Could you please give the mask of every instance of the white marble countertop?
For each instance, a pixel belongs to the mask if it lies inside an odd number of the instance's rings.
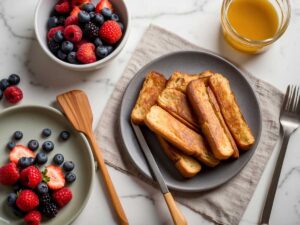
[[[266,53],[254,56],[240,53],[228,46],[224,41],[220,31],[220,0],[151,0],[126,0],[132,15],[132,28],[129,40],[123,51],[112,64],[100,70],[92,72],[80,73],[65,70],[52,62],[42,51],[34,37],[33,22],[35,6],[38,0],[25,1],[15,0],[0,0],[0,25],[1,29],[0,42],[0,78],[3,78],[14,72],[22,76],[21,86],[25,93],[25,98],[21,104],[31,104],[50,105],[54,100],[56,95],[70,89],[79,88],[87,92],[93,108],[95,123],[99,120],[102,111],[112,91],[143,32],[151,22],[172,31],[196,44],[221,54],[261,79],[269,82],[283,91],[289,83],[300,84],[300,69],[299,65],[300,51],[300,4],[293,2],[292,17],[290,25],[285,35]],[[137,225],[172,224],[169,214],[159,191],[137,179],[123,174],[109,167],[111,176],[131,224]],[[298,130],[291,139],[284,165],[271,218],[271,225],[287,225],[300,224],[300,194],[299,190],[300,182],[300,133]],[[74,225],[86,224],[93,225],[104,224],[109,225],[117,223],[110,208],[108,200],[105,196],[105,190],[97,175],[90,200],[82,213],[74,223]],[[240,224],[247,225],[257,224],[263,201],[277,155],[276,150],[271,158],[255,193]],[[181,205],[180,206],[190,225],[203,224],[212,224],[196,213]],[[2,100],[0,106],[1,110],[9,106]]]

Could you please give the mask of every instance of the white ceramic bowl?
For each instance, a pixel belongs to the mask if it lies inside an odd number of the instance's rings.
[[[35,27],[35,33],[39,44],[44,51],[51,59],[59,64],[64,67],[68,69],[79,71],[84,71],[95,70],[100,68],[106,65],[114,59],[121,51],[125,45],[129,35],[130,25],[130,18],[129,14],[128,9],[124,0],[110,0],[115,10],[118,14],[122,23],[124,24],[124,30],[122,40],[114,51],[106,57],[93,63],[87,64],[81,64],[77,65],[68,63],[61,60],[54,55],[49,49],[47,45],[47,22],[51,12],[53,9],[57,1],[56,0],[52,1],[48,0],[40,0],[36,8],[34,25]],[[95,5],[100,0],[91,0]]]

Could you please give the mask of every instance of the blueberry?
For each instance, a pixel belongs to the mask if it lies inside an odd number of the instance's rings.
[[[73,170],[75,166],[73,162],[71,161],[66,161],[63,165],[63,169],[68,172]]]
[[[8,80],[9,79],[2,79],[0,82],[0,89],[3,91],[10,86],[10,84]]]
[[[91,3],[86,3],[88,4],[84,4],[81,9],[87,12],[91,12],[95,10],[95,6]]]
[[[112,10],[108,8],[103,8],[101,11],[101,13],[104,17],[106,19],[111,19],[112,14]]]
[[[67,56],[68,55],[61,50],[58,50],[57,55],[58,58],[64,61],[66,58]]]
[[[113,20],[117,22],[119,21],[119,16],[117,14],[113,13],[111,16],[111,20]]]
[[[62,47],[61,48],[63,52],[68,53],[72,51],[74,47],[73,43],[69,41],[65,41],[62,43]]]
[[[95,17],[96,13],[95,12],[91,12],[89,13],[90,17],[90,20],[93,20]]]
[[[14,139],[17,140],[21,140],[23,137],[23,133],[20,131],[16,131],[14,134]]]
[[[11,74],[8,78],[8,80],[11,86],[12,85],[18,85],[20,82],[20,77],[16,74]]]
[[[65,177],[68,184],[69,183],[73,183],[76,179],[76,175],[72,172],[68,172],[70,173],[67,173]]]
[[[64,156],[61,154],[56,154],[53,159],[53,162],[57,165],[61,165],[64,161]]]
[[[13,207],[15,204],[16,203],[17,197],[16,193],[10,193],[7,198],[7,202],[8,206]]]
[[[57,53],[57,52],[60,48],[60,44],[55,41],[52,39],[48,42],[48,46],[51,52],[55,54]]]
[[[10,151],[11,150],[16,146],[15,142],[11,141],[7,143],[7,147]]]
[[[103,15],[102,15],[98,13],[96,13],[94,18],[93,21],[95,24],[99,26],[103,24],[104,23],[104,19]]]
[[[100,46],[104,45],[103,44],[100,38],[96,38],[94,41],[94,43],[96,47]]]
[[[63,41],[64,38],[63,33],[60,29],[59,31],[57,31],[54,35],[53,39],[57,42],[59,43]]]
[[[68,62],[69,62],[73,64],[78,64],[77,57],[76,59],[77,55],[76,57],[76,52],[70,52],[67,57]]]
[[[51,141],[45,141],[42,146],[42,149],[47,152],[51,152],[54,148],[54,143]]]
[[[48,29],[50,29],[57,26],[59,21],[58,22],[58,18],[54,16],[49,18],[47,23]]]
[[[30,150],[35,151],[39,148],[39,142],[36,140],[31,140],[27,143],[29,144],[27,145]]]
[[[3,97],[3,92],[0,88],[0,101]]]
[[[44,130],[43,128],[42,135],[43,137],[47,137],[51,136],[52,131],[50,130],[52,129],[46,128]]]
[[[103,46],[99,46],[98,48],[97,46],[96,52],[97,56],[102,59],[103,58],[107,56],[108,54],[108,49],[107,48]]]
[[[90,15],[85,11],[80,11],[78,15],[78,19],[79,23],[88,23],[90,20]]]
[[[21,168],[25,168],[29,166],[30,166],[29,158],[25,157],[21,157],[18,162],[18,166]]]
[[[122,31],[124,30],[124,25],[120,22],[118,22],[119,25]]]
[[[48,159],[47,155],[43,152],[39,152],[36,156],[36,163],[38,163],[40,165],[45,164],[48,160]]]
[[[32,157],[28,157],[29,165],[33,165],[35,161],[36,160]]]
[[[40,194],[46,194],[48,191],[48,185],[44,182],[42,182],[38,184],[37,188],[37,192]]]
[[[107,48],[108,52],[109,55],[113,50],[113,47],[111,46],[104,46]]]
[[[68,140],[70,137],[70,132],[66,131],[62,131],[60,134],[60,138],[63,140]]]

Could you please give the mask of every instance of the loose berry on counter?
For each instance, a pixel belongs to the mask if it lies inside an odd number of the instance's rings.
[[[45,141],[42,146],[42,149],[47,152],[49,153],[50,152],[54,149],[54,143],[51,141]]]
[[[57,165],[61,165],[64,161],[64,156],[61,154],[56,154],[53,159],[53,162]]]
[[[36,157],[35,159],[37,164],[41,165],[45,164],[48,160],[48,159],[47,155],[43,152],[39,152],[36,156]]]
[[[21,89],[19,87],[15,86],[11,86],[7,88],[6,88],[4,92],[4,95],[7,101],[12,104],[16,104],[17,103],[23,99],[23,93]]]
[[[91,3],[86,3],[88,4],[84,4],[81,8],[83,10],[89,13],[95,10],[95,6]]]
[[[68,53],[71,52],[74,48],[74,46],[72,42],[68,41],[64,41],[62,44],[61,48],[64,53]]]
[[[28,212],[32,210],[38,206],[39,204],[39,199],[38,197],[33,191],[29,190],[22,190],[19,194],[19,195],[16,201],[16,204],[20,210],[21,209],[24,212]]]
[[[117,22],[119,21],[119,16],[117,14],[113,13],[111,17],[111,20],[113,20]]]
[[[77,57],[77,56],[76,52],[70,52],[67,57],[67,61],[73,64],[78,64]]]
[[[80,11],[78,15],[78,22],[83,24],[88,23],[91,19],[89,13],[85,11]]]
[[[27,146],[30,150],[35,151],[39,148],[39,142],[36,140],[31,140],[29,141]]]
[[[86,64],[88,63],[92,63],[96,61],[95,46],[91,43],[85,43],[87,44],[82,44],[79,48],[77,52],[77,60],[81,62]]]
[[[98,4],[96,6],[95,10],[96,12],[100,12],[103,10],[101,9],[107,8],[111,10],[113,9],[112,4],[107,0],[100,0]]]
[[[110,20],[112,16],[112,14],[113,14],[111,9],[107,8],[103,8],[101,11],[101,13],[104,17],[106,20]]]
[[[25,186],[29,188],[35,188],[42,180],[42,175],[38,168],[34,166],[29,166],[21,171],[20,176],[21,183]]]
[[[67,183],[73,183],[76,179],[76,175],[72,172],[68,172],[65,177]]]
[[[65,178],[61,167],[52,165],[48,165],[45,170],[45,176],[49,177],[49,182],[47,183],[48,187],[52,190],[57,190],[63,188],[65,185]]]
[[[20,158],[25,157],[33,157],[34,159],[35,155],[34,152],[33,152],[29,149],[22,145],[16,145],[11,151],[9,157],[11,162],[12,162],[16,164],[17,164]]]
[[[63,169],[67,172],[69,172],[73,170],[75,166],[75,164],[71,161],[66,161],[63,165]]]
[[[15,205],[17,198],[17,194],[15,193],[10,193],[7,197],[7,203],[9,207],[11,207],[15,206]]]
[[[96,52],[97,56],[101,59],[107,56],[108,54],[108,49],[107,48],[103,46],[99,46],[98,48],[97,46]]]
[[[7,147],[10,151],[11,150],[16,146],[16,143],[12,141],[11,141],[7,143]]]
[[[23,158],[20,158],[18,162],[18,166],[22,169],[30,166],[30,163],[29,158],[25,157],[21,157]]]
[[[70,12],[71,10],[71,6],[69,2],[67,1],[59,1],[55,6],[56,13],[57,12],[61,14],[64,14]]]
[[[78,15],[81,10],[78,6],[74,6],[76,7],[73,7],[73,9],[70,14],[70,16],[74,16],[78,17]]]
[[[56,32],[53,38],[57,43],[58,43],[62,42],[64,38],[63,34],[64,33],[60,30]]]
[[[8,81],[10,85],[18,85],[20,82],[20,77],[16,74],[12,74],[8,77]]]
[[[107,43],[110,44],[114,44],[118,42],[121,38],[122,36],[122,32],[120,27],[118,23],[117,22],[112,20],[109,20],[105,22],[104,23],[99,30],[99,37]]]
[[[48,29],[55,27],[58,25],[58,18],[54,16],[49,18],[47,23]]]
[[[0,168],[0,184],[5,185],[12,185],[16,183],[19,180],[20,176],[20,175],[15,163],[8,163]]]
[[[99,29],[94,23],[90,22],[89,22],[84,25],[84,27],[83,32],[85,36],[89,39],[93,40],[98,37],[99,33]]]
[[[48,185],[44,182],[40,182],[42,183],[39,183],[37,187],[37,191],[39,194],[43,194],[48,193]]]
[[[64,61],[66,60],[67,56],[68,55],[61,50],[58,50],[57,55],[58,58]]]
[[[54,27],[49,30],[47,36],[48,40],[51,40],[53,38],[57,31],[59,31],[63,32],[64,31],[64,27],[62,26],[56,26],[58,27]]]
[[[82,38],[82,31],[79,26],[75,25],[68,25],[64,30],[64,35],[66,39],[74,43],[79,42]]]
[[[78,23],[78,16],[70,16],[66,18],[65,22],[65,26],[72,25],[77,25]]]
[[[96,47],[103,46],[103,44],[100,38],[98,37],[94,40],[94,44]]]
[[[104,22],[104,18],[102,14],[96,13],[94,18],[93,21],[96,25],[101,26]]]
[[[51,40],[48,42],[48,46],[51,52],[55,54],[57,53],[57,52],[60,48],[60,44],[53,40]]]
[[[47,137],[51,136],[52,131],[50,130],[52,129],[46,128],[44,130],[43,128],[42,135],[43,137]]]
[[[2,79],[0,82],[0,88],[2,91],[6,91],[4,90],[7,89],[10,85],[9,81],[7,80],[9,79]]]
[[[16,131],[14,134],[14,139],[17,140],[21,140],[23,137],[23,133],[20,131]]]
[[[65,187],[66,188],[63,188],[54,192],[52,195],[52,197],[55,202],[59,207],[59,208],[63,208],[66,205],[71,201],[73,196],[71,191],[70,189]]]
[[[24,221],[29,225],[39,225],[42,219],[42,215],[41,214],[38,210],[33,210],[35,211],[32,211],[26,214],[25,218],[24,216]]]

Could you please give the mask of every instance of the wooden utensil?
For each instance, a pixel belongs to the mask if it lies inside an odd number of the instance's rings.
[[[125,225],[129,224],[122,206],[118,196],[116,192],[110,177],[107,169],[101,152],[98,146],[92,129],[92,125],[93,117],[90,105],[88,99],[86,95],[83,91],[77,90],[73,90],[57,96],[57,101],[63,110],[66,116],[71,123],[77,131],[82,132],[87,138],[91,146],[93,154],[96,159],[105,184],[107,189],[114,208],[117,214],[119,221],[121,225]]]

